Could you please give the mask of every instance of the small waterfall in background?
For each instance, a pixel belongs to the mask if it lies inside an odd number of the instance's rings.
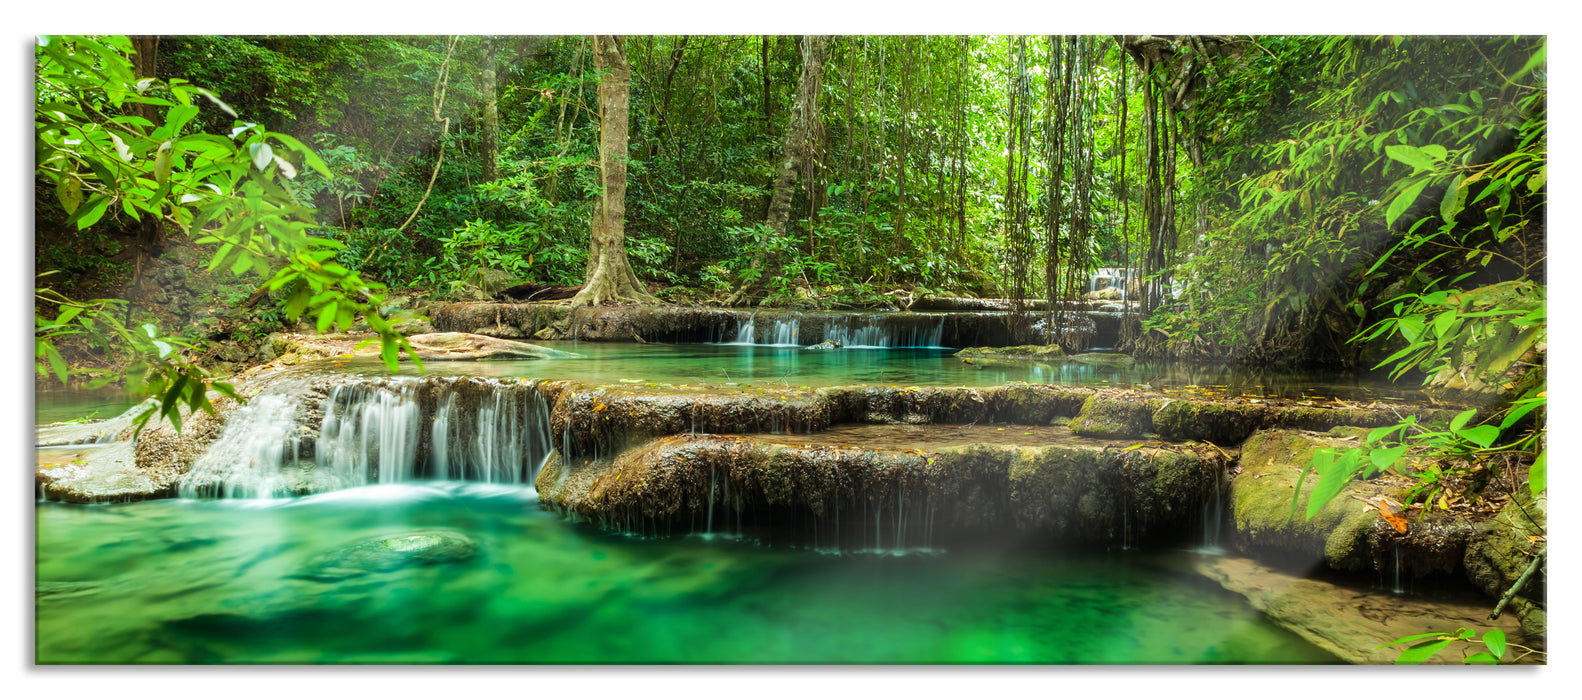
[[[731,344],[752,345],[755,341],[755,329],[754,316],[750,315],[746,321],[742,322],[738,329],[737,337]]]
[[[843,348],[940,348],[944,329],[944,317],[916,316],[873,316],[846,316],[830,321],[825,330],[825,338],[839,341]]]
[[[321,421],[316,432],[303,414],[302,387],[257,395],[234,413],[222,433],[182,480],[178,490],[182,497],[265,498],[308,494],[366,485],[399,483],[422,479],[442,479],[530,485],[551,453],[548,403],[531,383],[470,378],[433,380],[398,378],[342,384],[331,389],[320,405]]]
[[[771,338],[771,344],[775,346],[799,346],[800,322],[796,319],[789,320],[778,320],[774,322]]]

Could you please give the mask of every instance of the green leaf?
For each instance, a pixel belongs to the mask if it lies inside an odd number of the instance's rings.
[[[264,171],[273,160],[273,151],[267,143],[258,142],[249,145],[249,150],[252,162],[259,171]]]
[[[1501,431],[1498,427],[1490,425],[1481,425],[1473,428],[1453,431],[1459,436],[1483,448],[1489,448],[1499,436]]]
[[[1465,426],[1468,421],[1477,413],[1477,409],[1469,409],[1458,414],[1449,424],[1449,430],[1455,431]]]
[[[1547,488],[1547,462],[1546,458],[1547,450],[1543,450],[1539,454],[1530,468],[1528,478],[1531,492],[1534,497],[1538,496]]]
[[[56,187],[56,195],[68,215],[73,213],[82,202],[84,197],[81,187],[75,177],[62,177]]]
[[[1439,632],[1426,633],[1411,635],[1404,637],[1373,647],[1373,649],[1379,649],[1411,641],[1432,638],[1438,638],[1445,635]]]
[[[1432,170],[1435,166],[1435,160],[1419,148],[1408,145],[1395,145],[1386,147],[1386,153],[1389,158],[1413,167],[1415,171]]]
[[[337,302],[331,301],[323,306],[320,310],[316,321],[317,332],[322,334],[329,328],[335,319],[338,305]]]
[[[1311,519],[1324,507],[1333,500],[1352,479],[1360,452],[1350,451],[1326,465],[1314,467],[1320,478],[1309,495],[1306,518]]]
[[[1446,223],[1454,223],[1456,217],[1464,207],[1467,195],[1467,191],[1463,186],[1466,176],[1458,174],[1450,183],[1441,202],[1440,213]]]
[[[1401,665],[1423,663],[1457,639],[1447,637],[1431,641],[1422,642],[1403,651],[1397,659],[1396,664]]]
[[[1393,465],[1403,457],[1409,448],[1406,444],[1391,448],[1374,450],[1369,455],[1371,462],[1380,469],[1384,469]]]
[[[95,194],[91,197],[86,205],[79,208],[68,220],[69,223],[74,220],[79,230],[87,229],[102,218],[111,200],[108,196]]]
[[[1390,203],[1386,213],[1387,225],[1392,225],[1415,201],[1428,184],[1428,180],[1423,179],[1408,187]]]
[[[1470,655],[1462,661],[1465,664],[1497,664],[1499,658],[1487,652],[1481,652]]]
[[[51,369],[62,384],[67,383],[68,371],[67,365],[55,347],[53,343],[45,341],[41,345]]]
[[[153,343],[159,350],[159,358],[166,358],[172,351],[173,349],[171,345],[165,342],[158,340],[154,340]]]
[[[1494,629],[1486,632],[1483,637],[1483,642],[1496,661],[1504,656],[1506,645],[1506,639],[1505,634],[1502,630]]]

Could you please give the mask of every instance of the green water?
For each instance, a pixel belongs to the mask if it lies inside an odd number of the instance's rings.
[[[99,390],[74,389],[70,390],[44,390],[35,392],[35,423],[41,424],[82,419],[101,420],[116,417],[145,398],[118,388],[107,387]]]
[[[104,506],[36,505],[36,658],[39,663],[1010,663],[1335,663],[1334,658],[1273,625],[1216,585],[1171,565],[1191,552],[1088,554],[994,551],[842,555],[691,536],[646,540],[602,533],[540,510],[531,489],[442,482],[354,489],[301,499],[270,501],[167,500]],[[316,558],[366,538],[437,529],[464,533],[478,545],[472,559],[384,571],[328,582],[297,578]]]
[[[1399,388],[1359,375],[1178,363],[1140,362],[1126,369],[1079,364],[996,364],[985,368],[966,364],[949,349],[844,349],[824,351],[769,346],[548,342],[544,345],[581,354],[581,358],[546,360],[424,363],[427,371],[434,374],[570,379],[605,384],[629,383],[716,386],[766,384],[813,387],[852,384],[915,386],[994,386],[1014,382],[1084,386],[1135,386],[1147,383],[1156,388],[1219,387],[1218,392],[1297,399],[1318,396],[1360,400],[1416,395],[1410,388]],[[385,370],[375,359],[348,360],[337,369],[354,373],[382,374]],[[404,365],[402,374],[416,374],[415,369]]]

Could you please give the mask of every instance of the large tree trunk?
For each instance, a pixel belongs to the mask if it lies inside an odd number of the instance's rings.
[[[629,100],[631,74],[630,65],[624,57],[618,36],[599,35],[593,38],[595,66],[605,76],[598,88],[601,121],[600,132],[600,168],[603,190],[595,204],[591,222],[590,251],[587,278],[582,290],[572,299],[571,306],[594,305],[610,302],[657,302],[637,279],[626,256],[624,245],[624,224],[628,134]]]
[[[492,181],[499,177],[498,169],[499,137],[498,120],[497,71],[496,48],[492,37],[483,37],[482,42],[482,65],[480,85],[482,96],[482,140],[481,155],[483,162],[483,180]]]
[[[792,109],[786,131],[782,166],[773,187],[766,223],[776,238],[785,235],[799,172],[802,168],[817,119],[822,66],[832,37],[827,35],[806,36],[801,43],[802,65],[795,102]],[[752,299],[761,287],[755,280],[743,283],[725,303],[729,306],[741,305]],[[761,241],[756,248],[752,263],[752,269],[766,272],[771,261],[767,256],[767,241]]]

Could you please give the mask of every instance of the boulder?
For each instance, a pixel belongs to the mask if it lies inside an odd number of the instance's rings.
[[[1503,596],[1528,567],[1547,542],[1547,494],[1535,499],[1523,489],[1515,494],[1495,517],[1476,526],[1477,534],[1467,545],[1463,561],[1468,578],[1473,585],[1495,600]],[[1508,607],[1520,618],[1525,629],[1541,635],[1546,627],[1544,611],[1546,604],[1546,566],[1541,564]]]
[[[1374,567],[1368,535],[1376,528],[1389,529],[1374,510],[1358,501],[1386,496],[1402,501],[1408,483],[1353,481],[1311,518],[1305,517],[1308,498],[1318,482],[1315,474],[1307,474],[1297,498],[1295,514],[1291,516],[1293,495],[1305,465],[1319,448],[1354,448],[1360,444],[1355,435],[1325,434],[1291,430],[1267,430],[1258,432],[1242,445],[1240,472],[1231,482],[1232,521],[1235,529],[1234,547],[1246,553],[1307,568],[1325,563],[1331,568],[1350,571],[1364,571]]]

